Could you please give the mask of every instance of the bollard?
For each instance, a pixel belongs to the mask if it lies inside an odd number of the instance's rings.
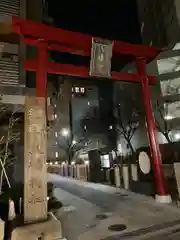
[[[138,171],[137,164],[131,164],[131,170],[132,180],[134,181],[138,181]]]
[[[77,179],[77,165],[75,165],[74,168],[74,178]]]
[[[68,164],[64,164],[64,176],[67,177],[68,177]]]
[[[82,164],[76,165],[77,167],[77,179],[80,180],[87,181],[87,169],[86,165]]]
[[[61,165],[60,168],[60,176],[63,176],[63,165]]]
[[[123,181],[124,185],[124,189],[128,190],[129,188],[129,170],[128,165],[123,165],[122,167]]]
[[[74,178],[74,165],[70,165],[69,168],[70,177],[73,178]]]
[[[116,187],[119,187],[117,188],[121,187],[121,181],[120,174],[120,170],[119,166],[115,166],[114,171],[115,179],[115,183]]]
[[[108,184],[110,185],[111,184],[110,179],[110,170],[109,168],[106,172],[106,176]]]
[[[79,164],[77,164],[76,167],[76,178],[79,180],[80,173],[79,168]]]

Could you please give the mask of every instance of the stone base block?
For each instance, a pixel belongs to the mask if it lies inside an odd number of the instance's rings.
[[[19,227],[13,230],[12,235],[12,240],[58,240],[63,239],[62,236],[62,227],[60,221],[53,217],[52,213],[50,217],[46,222],[43,222],[34,224],[24,225],[26,226]]]
[[[155,198],[156,202],[159,203],[168,204],[172,202],[172,199],[170,195],[160,196],[162,195],[156,195]]]

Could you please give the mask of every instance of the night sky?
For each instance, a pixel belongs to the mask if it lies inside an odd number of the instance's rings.
[[[80,1],[84,4],[82,5],[76,1],[67,1],[53,0],[49,0],[49,13],[55,20],[55,25],[68,30],[77,31],[90,34],[94,36],[98,36],[110,39],[116,39],[129,42],[136,43],[140,43],[140,33],[139,28],[136,11],[136,0],[114,1],[107,1],[106,3],[93,5],[92,3],[83,3],[89,1]],[[113,5],[110,3],[112,2],[116,3]]]

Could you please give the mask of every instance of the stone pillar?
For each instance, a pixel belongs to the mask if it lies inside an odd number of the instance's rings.
[[[26,97],[25,106],[25,116],[24,149],[24,197],[24,221],[27,223],[32,223],[43,220],[47,220],[47,173],[46,158],[47,144],[46,119],[45,98],[30,97]]]

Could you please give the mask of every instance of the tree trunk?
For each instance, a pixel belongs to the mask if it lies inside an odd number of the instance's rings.
[[[131,151],[131,152],[133,156],[135,152],[133,146],[131,142],[132,141],[126,138],[126,140]]]
[[[169,138],[169,134],[167,133],[163,133],[163,134],[165,137],[168,143],[172,143],[171,139]]]
[[[71,162],[71,149],[69,148],[67,152],[68,158],[68,163],[70,166]]]

